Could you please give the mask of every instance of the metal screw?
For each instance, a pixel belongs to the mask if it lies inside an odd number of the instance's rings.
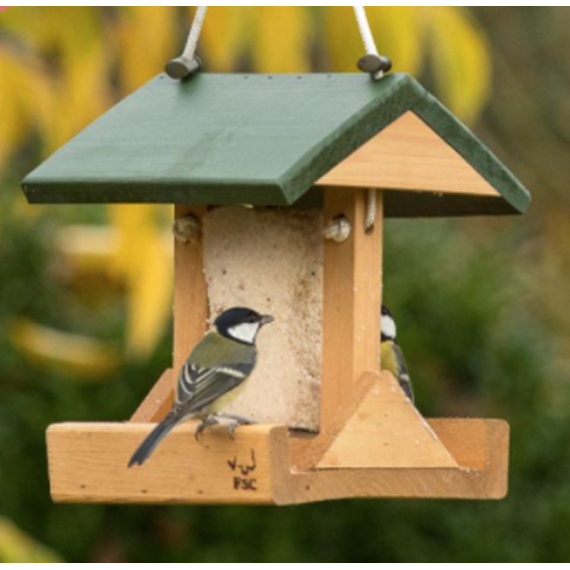
[[[176,220],[174,225],[173,232],[176,239],[179,243],[197,245],[200,233],[200,221],[193,215],[189,215],[184,217],[183,217]]]
[[[324,231],[324,235],[325,239],[333,241],[339,244],[346,242],[350,238],[352,231],[352,226],[348,219],[342,215],[333,219],[326,227]]]

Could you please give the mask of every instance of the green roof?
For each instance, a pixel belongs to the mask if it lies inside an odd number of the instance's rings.
[[[311,191],[319,179],[407,111],[414,111],[457,151],[503,196],[504,200],[452,196],[449,201],[410,193],[394,192],[387,202],[394,215],[414,215],[415,204],[428,215],[525,212],[530,202],[530,194],[482,143],[418,83],[407,75],[392,74],[375,83],[366,74],[248,75],[199,73],[186,82],[179,82],[160,75],[104,115],[57,152],[23,181],[23,188],[30,203],[173,203],[223,205],[287,206],[295,204]]]

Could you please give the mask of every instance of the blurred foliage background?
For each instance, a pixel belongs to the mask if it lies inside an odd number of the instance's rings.
[[[445,502],[352,502],[286,509],[68,507],[54,506],[49,499],[44,434],[48,424],[61,421],[121,421],[128,417],[171,360],[171,294],[170,207],[28,207],[19,190],[19,180],[42,160],[109,107],[156,74],[181,49],[193,10],[180,7],[17,7],[0,16],[0,561],[142,561],[469,562],[561,562],[570,560],[570,405],[568,272],[570,195],[566,154],[570,147],[570,64],[570,9],[561,7],[368,7],[381,52],[391,55],[397,70],[415,74],[482,137],[531,189],[536,202],[526,218],[391,222],[387,232],[387,300],[396,311],[422,410],[429,416],[504,417],[512,423],[513,435],[511,494],[505,502],[480,504]],[[353,71],[362,49],[349,7],[212,7],[200,49],[209,70],[249,70],[278,72]]]

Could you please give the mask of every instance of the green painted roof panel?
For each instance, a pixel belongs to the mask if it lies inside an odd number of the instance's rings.
[[[444,139],[449,131],[464,147],[466,160],[472,163],[470,152],[481,162],[489,181],[500,191],[515,210],[522,211],[531,199],[528,193],[485,147],[415,81],[410,76],[393,74],[375,83],[365,74],[258,75],[198,74],[186,82],[176,82],[162,74],[109,111],[56,153],[24,180],[23,188],[31,203],[133,203],[250,204],[258,206],[290,206],[309,191],[320,178],[408,110],[417,110],[427,122],[437,124]],[[501,184],[494,184],[498,172]]]

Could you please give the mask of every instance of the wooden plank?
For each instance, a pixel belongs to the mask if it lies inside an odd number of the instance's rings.
[[[509,430],[505,422],[476,420],[433,420],[432,425],[457,456],[464,455],[470,463],[482,464],[482,469],[468,467],[424,469],[338,469],[302,472],[288,466],[289,443],[286,429],[267,426],[258,426],[239,429],[233,442],[222,429],[206,432],[201,446],[194,441],[194,425],[188,424],[177,429],[165,440],[152,459],[142,468],[129,470],[125,467],[131,454],[153,426],[128,424],[67,424],[51,427],[48,432],[48,454],[53,498],[57,502],[74,503],[139,504],[235,504],[248,505],[267,504],[288,505],[354,498],[468,499],[472,500],[501,499],[507,494]],[[289,440],[292,444],[297,437],[292,435]]]
[[[441,137],[413,112],[409,111],[389,126],[323,177],[317,184],[324,187],[379,188],[394,190],[474,195],[500,198],[500,194],[454,149]]]
[[[510,429],[507,423],[499,420],[458,420],[449,419],[445,420],[430,420],[429,424],[436,433],[438,437],[454,457],[460,466],[471,469],[484,470],[488,468],[492,462],[488,442],[492,437],[492,430],[499,430],[508,437]]]
[[[352,468],[356,469],[379,468],[427,468],[458,467],[457,463],[424,418],[405,395],[395,378],[389,373],[381,373],[354,414],[347,422],[318,465],[319,469]]]
[[[138,424],[65,424],[51,427],[48,432],[49,464],[53,498],[56,502],[90,503],[94,502],[152,504],[162,503],[177,504],[272,504],[272,471],[275,458],[272,454],[273,442],[280,430],[269,426],[238,429],[234,442],[223,428],[206,431],[199,445],[194,439],[195,423],[190,423],[176,429],[161,445],[144,467],[128,469],[127,464],[133,452],[154,426]],[[281,439],[285,442],[285,431],[281,430]]]
[[[209,314],[208,303],[208,292],[204,269],[204,258],[203,235],[197,243],[187,243],[175,242],[175,311],[174,368],[175,374],[180,370],[193,349],[203,338],[207,331]],[[202,223],[206,209],[201,207],[183,206],[177,206],[175,212],[176,219],[192,214]]]
[[[355,385],[367,372],[380,372],[380,317],[382,278],[382,230],[383,226],[382,197],[379,193],[376,223],[372,233],[367,235],[365,228],[367,192],[363,190],[348,193],[338,189],[326,189],[324,213],[326,222],[344,214],[352,225],[351,237],[343,245],[328,240],[325,245],[324,263],[323,368],[321,392],[321,435],[336,434],[341,427],[339,420],[344,421],[344,410],[351,407],[356,390]]]
[[[509,427],[505,422],[493,420],[430,420],[430,424],[454,454],[465,459],[470,463],[483,465],[480,470],[467,465],[453,468],[332,469],[304,472],[293,470],[292,474],[281,474],[282,478],[275,486],[276,492],[275,500],[278,505],[286,505],[355,498],[499,500],[507,495],[508,487]]]
[[[175,299],[174,370],[167,371],[159,380],[131,418],[131,422],[136,423],[160,422],[172,408],[178,373],[193,349],[202,339],[207,331],[207,322],[209,313],[207,284],[204,272],[203,237],[202,234],[196,243],[183,243],[175,240]],[[206,211],[204,207],[178,206],[174,209],[176,219],[192,214],[202,223]]]

